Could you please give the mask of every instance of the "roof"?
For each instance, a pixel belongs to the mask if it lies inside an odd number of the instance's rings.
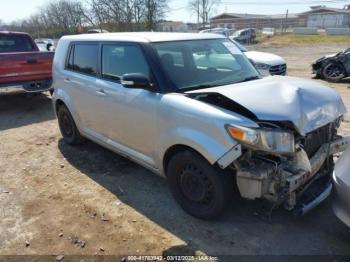
[[[286,16],[286,14],[276,14],[270,15],[252,14],[233,13],[222,13],[222,14],[212,17],[211,20],[220,19],[224,19],[223,17],[237,18],[244,19],[278,19],[285,18]],[[296,14],[288,14],[288,18],[296,18],[299,16]]]
[[[160,21],[156,24],[167,25],[165,24],[174,25],[179,25],[186,24],[180,21]]]
[[[9,34],[14,35],[28,35],[29,37],[29,34],[24,32],[20,32],[10,31],[0,31],[0,34],[6,34],[11,35]]]
[[[217,19],[223,16],[228,16],[234,18],[248,18],[246,19],[253,18],[261,18],[265,17],[265,15],[253,14],[234,13],[223,13],[221,14],[213,17],[210,19]]]
[[[127,33],[109,33],[89,34],[85,34],[65,36],[61,39],[73,41],[119,41],[142,42],[157,42],[172,41],[191,40],[212,39],[223,38],[225,37],[215,34],[209,34],[187,33],[180,33],[158,32],[129,32]]]
[[[304,15],[316,13],[322,12],[339,13],[345,13],[350,14],[350,12],[349,10],[336,8],[324,7],[320,6],[322,7],[313,8],[313,9],[306,12],[301,13],[300,15]]]

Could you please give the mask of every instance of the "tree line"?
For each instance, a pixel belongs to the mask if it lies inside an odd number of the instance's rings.
[[[15,21],[5,27],[9,30],[25,31],[36,37],[44,37],[57,38],[66,34],[73,34],[82,33],[92,28],[96,29],[107,30],[112,32],[129,31],[147,31],[156,30],[156,23],[165,18],[169,11],[169,0],[53,0],[40,7],[37,12],[25,19]],[[204,24],[208,22],[208,17],[212,10],[214,5],[221,0],[189,0],[188,5],[189,10],[197,15],[198,21]]]

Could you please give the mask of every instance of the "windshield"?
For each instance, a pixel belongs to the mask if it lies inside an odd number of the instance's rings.
[[[225,85],[251,80],[259,78],[259,74],[242,52],[229,40],[224,39],[210,39],[206,40],[197,40],[154,43],[153,45],[159,55],[162,65],[168,76],[177,90],[182,91]]]

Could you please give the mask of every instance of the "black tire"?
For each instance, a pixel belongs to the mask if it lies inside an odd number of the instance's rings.
[[[211,165],[208,161],[198,154],[193,151],[187,150],[178,153],[171,158],[167,170],[167,175],[169,186],[174,197],[179,204],[186,212],[195,217],[202,219],[213,219],[218,217],[225,209],[232,198],[232,194],[234,189],[233,183],[234,179],[232,174],[217,167]]]
[[[330,62],[324,66],[322,70],[322,74],[326,80],[327,80],[331,82],[336,82],[341,80],[342,79],[346,76],[346,73],[344,68],[342,64],[335,62]]]
[[[71,114],[68,109],[65,105],[60,105],[58,108],[57,112],[57,116],[60,130],[65,142],[71,145],[76,145],[81,143],[85,140],[84,139],[81,135],[78,130]]]

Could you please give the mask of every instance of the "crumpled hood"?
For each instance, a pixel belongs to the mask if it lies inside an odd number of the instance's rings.
[[[262,63],[267,64],[271,66],[286,64],[285,60],[281,57],[280,56],[269,53],[263,52],[253,51],[249,51],[244,53],[247,57],[257,63]]]
[[[304,135],[316,129],[334,121],[347,112],[346,108],[340,96],[337,92],[314,81],[290,77],[272,76],[263,79],[219,87],[198,90],[187,93],[218,93],[234,101],[249,110],[256,115],[259,120],[272,121],[288,121],[292,122],[300,134]]]

